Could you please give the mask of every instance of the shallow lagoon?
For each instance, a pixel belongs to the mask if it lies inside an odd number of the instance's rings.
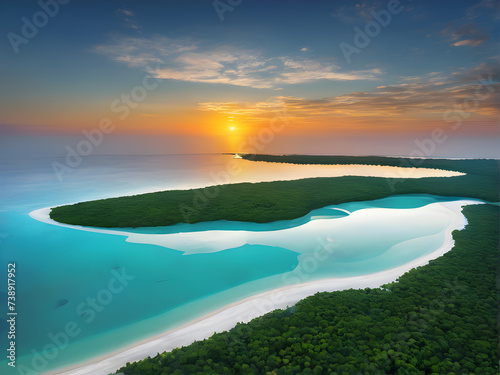
[[[3,170],[4,196],[2,200],[2,264],[15,260],[18,268],[17,282],[19,318],[17,328],[18,364],[44,371],[73,364],[116,349],[187,322],[205,313],[256,293],[296,282],[332,277],[360,275],[391,268],[433,251],[442,244],[451,217],[444,208],[439,211],[429,209],[433,205],[454,199],[428,196],[402,196],[367,202],[357,202],[321,208],[300,219],[266,224],[222,222],[212,223],[182,224],[166,228],[146,228],[129,234],[121,231],[114,235],[76,230],[35,221],[28,214],[34,209],[81,200],[148,190],[150,186],[174,188],[182,177],[185,184],[204,184],[198,178],[200,171],[194,163],[189,174],[186,168],[177,171],[176,177],[163,175],[165,165],[157,162],[147,171],[140,169],[151,162],[136,158],[141,168],[128,170],[122,165],[76,170],[74,175],[62,184],[53,177],[49,162],[38,161]],[[48,335],[64,331],[67,322],[74,322],[79,332],[63,350],[48,352],[53,360],[32,362],[34,355],[52,342]],[[312,266],[311,254],[325,246],[332,250],[328,257]],[[110,283],[117,275],[129,275],[125,285],[116,283],[110,292]],[[226,156],[203,168],[213,170],[227,162]],[[113,179],[130,182],[117,191]],[[385,209],[386,221],[376,219],[380,209]],[[2,324],[1,337],[5,338],[6,325]],[[208,237],[213,241],[207,246]]]

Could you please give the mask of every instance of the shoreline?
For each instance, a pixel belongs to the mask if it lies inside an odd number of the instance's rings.
[[[376,288],[393,281],[412,269],[426,264],[450,251],[454,247],[453,230],[463,230],[467,224],[467,220],[462,213],[463,206],[474,204],[484,204],[484,202],[463,199],[458,201],[441,203],[454,213],[454,218],[446,230],[445,238],[442,245],[430,254],[424,255],[406,264],[387,270],[366,275],[336,278],[321,279],[278,288],[251,296],[227,305],[180,326],[107,354],[70,367],[66,367],[43,373],[47,375],[84,375],[88,374],[99,375],[105,375],[118,370],[128,362],[132,362],[186,345],[208,338],[216,332],[226,331],[232,328],[239,322],[245,323],[276,309],[281,309],[294,305],[299,301],[318,292],[329,292],[350,289]],[[78,229],[77,227],[58,223],[47,217],[49,208],[34,211],[29,215],[34,219],[48,223]],[[81,226],[82,230],[97,231],[105,234],[107,230],[90,230]]]

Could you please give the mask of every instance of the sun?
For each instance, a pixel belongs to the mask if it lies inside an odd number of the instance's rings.
[[[229,129],[230,131],[234,131],[235,129],[234,125],[233,127],[232,125]]]

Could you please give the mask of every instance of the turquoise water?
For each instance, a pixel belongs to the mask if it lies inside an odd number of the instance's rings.
[[[383,228],[383,224],[373,227],[358,223],[354,229],[330,229],[330,223],[347,221],[348,214],[335,208],[353,212],[373,208],[404,210],[455,199],[430,196],[402,196],[367,202],[356,202],[322,208],[295,220],[261,224],[223,221],[190,225],[183,224],[164,228],[144,228],[133,231],[139,236],[146,234],[162,235],[175,233],[216,235],[221,231],[242,232],[255,242],[232,247],[224,245],[226,238],[221,232],[220,249],[207,253],[185,253],[180,249],[146,243],[128,243],[125,236],[87,232],[42,223],[30,218],[29,213],[35,209],[84,200],[193,185],[211,184],[209,173],[224,168],[228,156],[192,156],[104,157],[88,158],[85,163],[60,182],[51,169],[52,159],[19,160],[2,163],[0,209],[1,280],[6,280],[7,263],[16,262],[17,322],[16,326],[17,370],[7,367],[5,358],[0,363],[2,374],[34,374],[77,363],[109,352],[179,325],[227,304],[256,293],[292,283],[298,269],[307,265],[307,257],[330,237],[336,240],[334,256],[317,263],[314,269],[307,272],[307,281],[328,277],[360,275],[392,268],[435,250],[443,241],[446,218],[412,229]],[[67,330],[68,324],[76,334],[54,350],[53,339]],[[1,346],[8,349],[6,314],[2,314],[0,322]],[[310,237],[299,232],[313,223],[318,232],[308,231]],[[7,284],[0,285],[0,298],[6,301]],[[397,245],[417,237],[423,237],[406,245]]]

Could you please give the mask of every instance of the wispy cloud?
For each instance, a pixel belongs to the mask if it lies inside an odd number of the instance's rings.
[[[441,36],[452,46],[459,47],[466,46],[475,47],[482,44],[490,39],[490,34],[498,22],[498,1],[491,0],[472,1],[473,5],[467,8],[463,16],[448,23],[445,28],[441,31]]]
[[[453,44],[453,46],[476,46],[480,44],[489,39],[489,37],[483,37],[479,38],[473,39],[468,39],[462,40]]]
[[[93,48],[93,52],[105,55],[112,60],[123,63],[133,68],[144,67],[150,63],[164,63],[167,59],[184,52],[193,50],[197,48],[194,44],[192,44],[187,40],[180,41],[160,36],[149,38],[127,37],[121,37],[115,36],[107,43],[99,45]]]
[[[490,39],[490,36],[485,33],[477,28],[476,24],[472,23],[461,24],[457,21],[453,21],[441,32],[442,36],[447,40],[454,46],[477,46]]]
[[[475,97],[480,84],[478,79],[486,79],[491,85],[487,92],[492,93],[486,98],[482,99],[477,108],[473,108],[471,112],[485,116],[498,116],[498,102],[500,98],[500,83],[498,83],[498,68],[484,64],[467,72],[457,72],[450,74],[434,72],[422,77],[409,77],[402,83],[394,85],[380,86],[372,91],[355,92],[339,96],[317,99],[310,99],[278,96],[270,98],[268,101],[252,103],[223,102],[199,103],[199,109],[207,111],[215,111],[229,114],[246,116],[250,119],[262,119],[270,112],[285,109],[290,116],[297,118],[310,119],[316,117],[363,117],[370,116],[401,117],[418,117],[430,114],[440,114],[453,109],[456,104]],[[465,82],[466,77],[470,78]]]
[[[375,80],[382,73],[377,69],[357,71],[341,71],[340,67],[332,62],[322,62],[297,57],[281,56],[265,57],[262,52],[227,46],[208,48],[190,40],[176,40],[158,36],[150,38],[115,37],[108,43],[100,45],[94,48],[94,52],[102,54],[115,61],[126,64],[133,68],[144,68],[151,63],[159,63],[164,67],[156,71],[159,78],[193,82],[228,84],[256,88],[279,89],[281,85],[303,83],[320,80],[341,81],[364,80]]]
[[[203,111],[214,111],[230,115],[247,116],[254,119],[260,116],[266,116],[266,114],[277,110],[283,108],[286,97],[279,96],[269,98],[267,101],[253,102],[211,102],[199,103],[199,109]]]
[[[137,30],[139,30],[142,28],[139,24],[135,19],[135,16],[133,12],[129,10],[123,9],[116,9],[115,13],[125,27]]]
[[[373,80],[382,72],[378,69],[376,69],[354,72],[340,72],[336,66],[331,64],[324,64],[311,60],[296,60],[288,58],[281,58],[284,68],[281,74],[281,80],[286,83],[301,83],[324,79],[326,80],[339,81],[348,81],[364,79],[365,80]]]
[[[498,9],[498,1],[492,0],[481,0],[483,1],[478,1],[467,9],[464,19],[473,20],[485,15],[489,16],[493,13],[494,14],[498,12],[497,7]]]

